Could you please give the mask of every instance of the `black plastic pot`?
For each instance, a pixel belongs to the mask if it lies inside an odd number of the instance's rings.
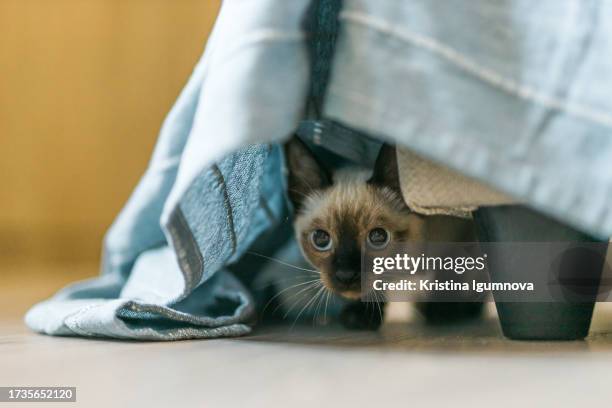
[[[503,333],[506,337],[516,340],[579,340],[585,338],[588,334],[595,302],[581,303],[539,303],[497,302],[496,306]]]
[[[588,334],[596,297],[596,290],[591,293],[582,293],[578,301],[572,300],[570,296],[551,302],[532,302],[527,300],[519,302],[508,302],[498,301],[494,296],[503,334],[510,339],[521,340],[576,340],[585,338]],[[561,241],[584,242],[601,242],[587,235],[529,209],[519,206],[482,207],[475,214],[480,242],[557,242]],[[570,282],[574,279],[582,279],[586,273],[590,276],[592,286],[596,288],[601,274],[607,245],[602,244],[598,253],[590,253],[578,254],[575,265],[588,265],[588,271],[578,267],[565,270],[563,278]],[[510,261],[488,266],[491,282],[511,281],[512,273],[521,266]],[[544,270],[540,273],[546,274],[550,272]]]

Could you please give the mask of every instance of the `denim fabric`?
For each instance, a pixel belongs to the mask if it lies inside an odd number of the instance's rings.
[[[186,87],[166,119],[147,171],[105,238],[101,277],[70,286],[52,298],[33,307],[26,316],[26,323],[34,330],[48,334],[167,340],[242,335],[249,331],[248,321],[253,313],[253,303],[250,294],[224,266],[240,257],[261,231],[268,229],[285,211],[281,150],[278,145],[263,144],[237,151],[242,146],[262,141],[281,141],[295,129],[305,110],[309,68],[302,24],[309,0],[266,0],[250,2],[225,1],[205,52]]]
[[[603,237],[612,236],[612,137],[612,1],[547,0],[445,1],[442,8],[438,2],[427,0],[401,1],[345,0],[340,16],[341,26],[325,108],[328,116],[352,127],[400,144],[424,156],[477,179],[534,208],[592,234]]]
[[[70,286],[51,299],[32,308],[25,319],[32,329],[49,334],[168,340],[247,334],[254,303],[248,290],[229,272],[230,264],[241,260],[247,248],[286,214],[282,150],[277,143],[288,138],[309,111],[308,96],[320,105],[321,88],[327,89],[322,113],[345,126],[311,125],[310,142],[348,160],[370,165],[379,139],[390,140],[488,184],[537,209],[594,235],[612,236],[612,144],[612,2],[600,0],[447,0],[443,6],[432,0],[343,0],[336,47],[316,47],[310,54],[303,28],[311,12],[334,13],[339,7],[320,7],[336,0],[226,0],[223,6],[203,57],[164,124],[150,166],[105,238],[102,276]],[[328,14],[315,17],[328,39],[335,39],[335,19]],[[309,64],[309,55],[313,56],[333,53],[329,82],[326,68]]]

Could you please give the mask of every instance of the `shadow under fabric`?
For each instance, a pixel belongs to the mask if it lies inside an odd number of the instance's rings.
[[[101,277],[70,286],[29,310],[25,321],[32,329],[46,334],[160,340],[230,336],[248,334],[254,310],[251,291],[228,270],[261,237],[288,217],[281,143],[295,132],[335,160],[368,164],[383,139],[494,188],[533,209],[481,210],[480,225],[486,225],[488,240],[527,239],[533,231],[521,222],[544,214],[562,222],[542,221],[542,237],[552,240],[567,223],[572,240],[582,232],[599,237],[612,236],[612,212],[608,211],[612,193],[612,98],[608,97],[612,82],[612,3],[597,0],[574,7],[568,2],[513,0],[492,4],[487,0],[448,2],[443,9],[429,0],[375,2],[368,0],[262,0],[255,2],[224,2],[203,56],[163,126],[147,170],[105,238]],[[320,51],[306,34],[310,31],[323,33]],[[509,218],[516,234],[512,239],[504,225]],[[573,337],[548,333],[544,337]]]

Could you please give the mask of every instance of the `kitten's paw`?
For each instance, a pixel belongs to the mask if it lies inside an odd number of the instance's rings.
[[[345,328],[353,330],[377,330],[383,323],[384,312],[383,305],[378,305],[374,303],[368,304],[360,302],[355,302],[345,306],[340,315],[340,321]]]
[[[461,322],[467,321],[479,318],[483,313],[483,302],[420,302],[416,304],[417,310],[421,313],[428,323],[433,324],[439,324]]]

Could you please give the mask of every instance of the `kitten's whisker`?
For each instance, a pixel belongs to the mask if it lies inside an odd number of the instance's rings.
[[[257,285],[252,286],[252,289],[255,290],[259,291],[282,282],[288,282],[295,281],[299,279],[303,279],[314,278],[315,276],[314,274],[309,276],[305,274],[304,275],[285,278],[283,279],[275,279],[268,282]]]
[[[316,305],[315,312],[313,316],[313,327],[315,323],[318,316],[319,311],[322,303],[322,301],[324,298],[325,291],[322,291],[320,295]],[[325,287],[322,288],[326,289]]]
[[[300,303],[305,299],[307,299],[309,295],[309,291],[314,290],[319,286],[319,282],[313,282],[300,290],[292,296],[296,299],[287,310],[283,316],[283,320],[287,318],[293,308]],[[275,309],[275,311],[281,306],[286,306],[279,303]]]
[[[327,311],[330,295],[331,297],[331,292],[330,290],[326,288],[326,296],[324,314],[324,321],[327,322]]]
[[[274,258],[261,254],[252,251],[248,251],[245,253],[255,256],[261,257],[261,258],[276,262],[285,266],[288,266],[298,270],[300,270],[313,273],[320,274],[320,272],[316,270],[305,268],[300,267],[283,261],[278,259]]]
[[[325,286],[322,286],[322,289],[319,294],[317,304],[315,310],[315,316],[318,317],[319,312],[325,293],[327,289]]]
[[[272,301],[285,292],[291,289],[304,285],[308,284],[313,285],[318,281],[321,281],[317,278],[309,281],[303,282],[297,283],[299,284],[292,285],[280,291],[276,294],[267,302],[262,311],[262,316],[265,312],[265,311]]]
[[[299,319],[302,314],[317,297],[320,292],[326,287],[322,286],[318,291],[305,305],[300,311],[294,321],[291,327],[293,329],[295,325]]]
[[[308,290],[316,290],[322,283],[319,279],[318,282],[316,282],[302,289],[297,293],[293,296],[297,296],[296,297],[301,294]],[[292,306],[287,310],[283,318],[287,318],[287,317],[291,311],[296,306],[298,302],[302,300],[307,294],[301,297],[301,298],[296,300]]]
[[[314,327],[315,325],[317,309],[316,304],[317,306],[317,302],[316,299],[313,305],[315,307],[314,312],[312,318],[312,326]],[[314,298],[318,298],[321,292],[320,288],[315,294]]]
[[[302,291],[300,292],[304,292],[300,297],[300,298],[295,301],[287,311],[284,316],[284,318],[287,318],[291,311],[299,304],[305,304],[302,302],[306,302],[306,304],[312,300],[313,294],[307,291],[306,292]],[[322,282],[320,282],[312,285],[307,288],[311,291],[315,291],[315,295]],[[308,296],[311,296],[309,300]],[[299,292],[296,296],[300,294]]]

